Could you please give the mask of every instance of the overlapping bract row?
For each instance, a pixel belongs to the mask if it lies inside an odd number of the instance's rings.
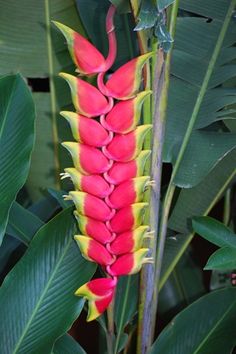
[[[116,41],[113,23],[115,9],[112,5],[108,12],[106,23],[109,45],[109,52],[106,59],[91,43],[70,28],[57,22],[55,24],[65,36],[71,56],[77,67],[76,71],[84,75],[98,74],[97,81],[98,88],[75,76],[64,73],[60,74],[69,84],[76,112],[62,111],[61,115],[69,122],[75,142],[66,142],[62,144],[71,153],[74,167],[65,169],[64,177],[70,177],[75,187],[75,191],[71,191],[67,197],[73,200],[76,209],[74,213],[82,235],[76,235],[75,239],[84,257],[90,261],[98,263],[107,275],[107,278],[101,278],[93,280],[79,288],[75,294],[79,296],[84,296],[88,301],[89,307],[88,320],[94,319],[106,310],[114,296],[117,281],[117,277],[138,272],[143,263],[150,261],[146,256],[149,249],[142,247],[143,239],[149,235],[148,226],[142,225],[144,212],[148,204],[143,202],[143,194],[150,182],[149,176],[143,176],[145,162],[150,154],[150,150],[142,150],[145,135],[151,129],[151,125],[138,125],[140,119],[142,104],[151,91],[139,92],[142,76],[142,69],[151,54],[142,55],[125,64],[112,74],[110,78],[104,83],[105,74],[112,65],[116,56]]]

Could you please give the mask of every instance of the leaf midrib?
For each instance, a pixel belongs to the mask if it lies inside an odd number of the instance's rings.
[[[14,351],[13,350],[12,354],[16,354],[25,337],[25,336],[29,329],[31,324],[33,321],[42,302],[53,280],[56,273],[64,258],[64,257],[68,250],[71,244],[72,240],[70,237],[69,241],[62,254],[58,261],[58,262],[53,271],[44,290],[43,291],[34,310],[33,310],[32,314],[27,323],[24,331],[16,344]]]
[[[193,354],[198,354],[198,353],[202,354],[199,351],[207,341],[210,337],[212,334],[221,323],[231,310],[235,305],[235,300],[229,307],[228,309],[223,315],[216,323],[209,332],[209,333],[205,338],[200,344],[196,350],[194,350]]]

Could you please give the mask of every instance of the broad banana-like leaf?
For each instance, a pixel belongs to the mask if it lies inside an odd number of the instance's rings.
[[[84,350],[74,338],[68,334],[65,334],[57,340],[53,348],[53,354],[86,354],[86,352]]]
[[[0,245],[4,235],[9,215],[9,211],[12,204],[15,199],[18,192],[25,183],[29,170],[30,160],[34,142],[34,131],[35,109],[31,94],[22,77],[18,74],[16,75],[11,75],[0,78],[0,211]]]
[[[6,233],[16,238],[27,246],[28,246],[33,237],[39,229],[41,227],[44,225],[44,222],[35,215],[23,207],[18,203],[14,202],[12,206],[10,211],[8,223]]]
[[[194,235],[192,227],[192,217],[199,215],[207,215],[213,207],[222,196],[230,184],[235,180],[236,174],[236,152],[232,151],[205,177],[201,183],[194,187],[189,189],[182,189],[177,200],[169,221],[169,227],[179,233],[173,237],[168,237],[166,242],[160,287],[162,287],[191,241]]]
[[[0,61],[1,73],[5,74],[11,72],[21,72],[24,77],[29,78],[31,83],[36,86],[37,91],[45,91],[49,85],[48,92],[35,92],[34,97],[36,104],[37,115],[36,126],[36,142],[27,187],[31,197],[35,201],[39,199],[46,188],[60,188],[59,174],[68,163],[65,152],[59,146],[60,141],[71,139],[66,123],[59,117],[59,111],[66,108],[70,108],[71,98],[65,82],[58,77],[58,73],[64,70],[72,73],[76,70],[72,62],[67,47],[63,38],[51,21],[55,20],[66,24],[82,34],[84,33],[75,4],[74,0],[44,0],[27,0],[17,1],[11,0],[1,3],[0,26],[1,37],[0,44],[1,57]],[[34,84],[34,78],[41,79],[42,83],[38,80]]]
[[[212,128],[211,124],[222,119],[222,111],[229,105],[235,103],[236,98],[234,89],[221,87],[225,82],[236,75],[236,68],[233,61],[236,57],[236,52],[234,46],[236,33],[236,29],[231,19],[235,1],[231,0],[182,0],[179,7],[213,20],[207,21],[201,17],[180,17],[177,22],[175,42],[172,61],[167,124],[164,149],[164,161],[171,162],[174,166],[178,160],[178,167],[174,179],[174,184],[183,188],[190,188],[200,183],[203,179],[221,159],[235,147],[235,136],[229,132],[226,136],[220,129]],[[185,147],[184,153],[179,156],[181,146]]]
[[[86,262],[82,257],[73,239],[75,231],[75,223],[72,213],[72,208],[68,209],[60,213],[39,230],[31,242],[29,247],[25,254],[5,279],[0,290],[0,332],[1,336],[0,349],[1,354],[16,353],[51,353],[54,342],[68,330],[83,308],[83,300],[77,298],[74,293],[78,286],[89,280],[93,274],[96,267],[91,263]]]
[[[212,354],[230,354],[236,343],[234,328],[234,324],[236,319],[236,289],[232,288],[227,288],[222,290],[218,290],[204,296],[179,313],[162,332],[154,344],[149,354],[161,353],[162,354]]]

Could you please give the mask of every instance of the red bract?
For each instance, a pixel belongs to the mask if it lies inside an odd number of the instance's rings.
[[[109,227],[112,232],[119,233],[129,230],[132,230],[136,228],[142,224],[143,220],[144,212],[148,205],[148,203],[136,203],[118,210],[114,216],[109,223]]]
[[[128,180],[122,183],[116,187],[109,197],[106,198],[107,204],[112,208],[119,209],[137,202],[141,201],[143,198],[143,193],[149,179],[149,177],[147,176],[141,176],[143,177],[139,177]]]
[[[117,283],[117,278],[102,278],[100,279],[96,279],[89,282],[79,288],[75,293],[75,295],[85,297],[89,302],[89,310],[88,314],[87,321],[90,321],[94,319],[104,312],[104,311],[112,300],[113,299],[115,287]]]
[[[88,301],[88,321],[93,320],[105,311],[113,299],[117,282],[117,277],[138,272],[144,263],[151,261],[146,256],[149,250],[143,247],[143,239],[151,234],[147,232],[149,226],[143,225],[145,209],[149,206],[147,202],[143,202],[144,191],[151,184],[149,176],[142,176],[146,161],[150,154],[149,150],[142,151],[145,136],[153,125],[137,125],[141,117],[143,101],[152,91],[146,91],[138,92],[142,79],[142,68],[153,53],[148,53],[132,60],[122,66],[104,83],[105,72],[112,66],[116,56],[116,42],[113,21],[115,7],[111,6],[108,12],[106,24],[109,46],[109,52],[106,59],[88,40],[62,24],[56,23],[66,38],[71,55],[80,73],[89,75],[98,73],[98,88],[79,78],[65,73],[59,74],[69,83],[76,112],[60,112],[70,125],[75,142],[66,142],[62,144],[72,156],[74,167],[66,168],[61,178],[69,177],[72,181],[76,190],[70,192],[66,198],[73,200],[76,208],[74,212],[81,234],[74,237],[84,258],[90,261],[98,263],[107,274],[107,278],[101,278],[90,281],[79,288],[74,294],[85,297]],[[117,101],[113,108],[113,98],[123,101]]]
[[[108,172],[104,173],[104,178],[109,182],[116,185],[125,181],[128,179],[133,178],[137,176],[141,176],[143,173],[144,168],[147,160],[150,155],[151,151],[149,150],[143,150],[137,157],[136,159],[126,163],[115,162],[111,167]]]
[[[105,71],[105,60],[102,54],[85,38],[70,28],[56,21],[52,21],[58,28],[62,33],[66,39],[69,51],[72,58],[77,67],[77,71],[83,74],[87,74],[87,75],[101,72]]]
[[[114,256],[101,244],[93,239],[89,237],[81,235],[77,235],[76,234],[75,239],[80,248],[81,252],[84,257],[85,258],[89,260],[97,263],[104,266],[107,266],[113,263],[115,260]]]
[[[127,134],[122,134],[116,135],[108,145],[109,146],[103,147],[103,151],[106,156],[110,159],[121,162],[127,162],[135,159],[139,154],[142,148],[146,133],[152,128],[152,125],[141,125],[131,132]]]
[[[113,242],[109,245],[109,249],[113,255],[119,255],[133,252],[136,250],[141,248],[146,232],[147,234],[148,226],[143,225],[134,230],[130,230],[123,233],[117,235]]]
[[[112,139],[113,135],[110,131],[109,134],[106,129],[104,129],[102,125],[97,121],[72,112],[63,111],[59,113],[69,122],[72,132],[73,136],[75,140],[84,144],[96,147],[100,147],[108,144]]]
[[[98,175],[84,175],[74,168],[66,168],[62,178],[70,177],[76,189],[85,192],[87,192],[98,197],[103,198],[107,196],[113,191],[114,187],[113,185],[109,185],[102,176]]]
[[[106,221],[111,220],[115,213],[115,211],[108,206],[103,200],[85,192],[73,191],[68,194],[69,195],[73,201],[76,207],[77,212],[82,214],[83,215],[93,218],[97,220],[105,222]]]
[[[84,174],[99,174],[108,171],[112,165],[112,161],[109,161],[100,150],[90,146],[73,142],[65,142],[61,144],[70,152],[75,166],[77,170]]]
[[[148,53],[131,60],[125,64],[116,71],[107,82],[104,86],[103,80],[104,78],[104,73],[98,75],[98,87],[106,96],[111,97],[122,100],[125,100],[132,97],[137,94],[141,83],[142,75],[142,68],[148,59],[151,57],[152,53]]]
[[[109,274],[110,274],[114,276],[118,276],[137,273],[141,268],[144,263],[147,262],[145,258],[148,252],[148,248],[142,248],[137,251],[132,253],[125,254],[117,258],[117,259],[109,268]]]
[[[111,110],[107,115],[105,120],[103,115],[101,121],[102,125],[107,129],[114,132],[118,133],[125,134],[135,129],[135,128],[139,121],[141,113],[142,105],[145,98],[151,94],[151,91],[143,91],[138,94],[135,98],[124,101],[118,102]]]
[[[101,115],[109,112],[113,105],[113,100],[111,99],[107,100],[105,97],[98,89],[87,82],[72,75],[64,73],[60,73],[60,76],[66,80],[70,87],[72,96],[73,103],[77,111],[81,114],[88,117],[100,116]]]
[[[111,242],[114,238],[114,234],[106,227],[105,223],[102,222],[92,218],[90,218],[81,214],[80,214],[76,211],[75,210],[74,214],[78,222],[79,228],[82,233],[91,237],[103,244],[105,244]]]

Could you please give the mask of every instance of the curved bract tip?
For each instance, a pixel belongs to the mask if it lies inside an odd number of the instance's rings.
[[[90,75],[102,72],[106,70],[105,58],[104,57],[97,48],[84,37],[69,27],[56,21],[52,21],[61,32],[64,36],[67,42],[68,48],[73,61],[77,67],[76,71],[84,75]]]
[[[125,100],[131,98],[137,94],[141,83],[142,77],[142,69],[147,60],[153,55],[153,51],[142,55],[129,61],[114,72],[105,85],[104,93],[108,96],[121,100]],[[101,87],[102,89],[102,84]]]

